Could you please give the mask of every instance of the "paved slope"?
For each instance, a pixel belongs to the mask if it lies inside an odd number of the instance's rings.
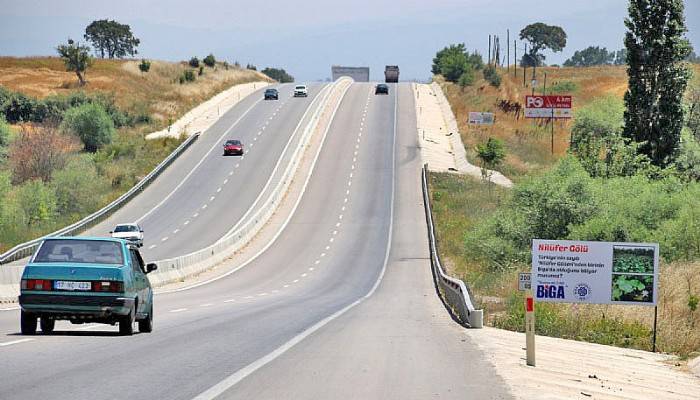
[[[310,94],[308,98],[291,98],[293,85],[280,85],[280,101],[262,101],[262,91],[254,93],[232,109],[215,124],[160,177],[139,196],[104,222],[89,230],[86,234],[105,236],[117,223],[138,221],[145,230],[144,257],[150,260],[168,258],[198,250],[217,241],[244,216],[262,190],[302,117],[322,88],[322,85],[309,85]],[[246,154],[241,157],[234,156],[224,157],[222,147],[223,140],[238,138],[244,143]]]
[[[251,375],[218,397],[224,399],[423,399],[431,398],[452,399],[505,399],[510,397],[502,382],[474,344],[464,340],[463,328],[450,318],[436,294],[430,271],[426,229],[422,203],[420,179],[420,157],[417,146],[413,96],[409,85],[399,85],[396,161],[396,196],[391,247],[385,274],[376,292],[365,301],[317,331],[280,357]]]
[[[98,325],[78,327],[65,323],[57,324],[57,335],[28,337],[17,336],[18,312],[0,312],[0,366],[4,366],[0,389],[3,399],[41,398],[68,399],[98,398],[111,399],[192,399],[274,351],[313,326],[364,297],[372,289],[383,271],[390,239],[394,177],[394,119],[396,84],[389,96],[374,96],[370,84],[354,84],[349,90],[336,115],[300,206],[274,245],[244,269],[215,282],[186,291],[157,295],[155,303],[156,322],[154,333],[119,338],[115,328]],[[471,360],[480,357],[458,334],[460,329],[444,316],[430,284],[418,187],[412,112],[401,109],[407,123],[400,136],[411,138],[398,154],[396,164],[412,166],[398,177],[393,247],[385,280],[375,296],[331,323],[276,360],[223,393],[223,397],[270,398],[402,398],[424,398],[428,392],[444,396],[478,394],[462,382],[475,375],[485,387],[497,390],[499,383],[487,367]],[[255,388],[254,382],[264,382],[269,388]],[[285,394],[286,385],[295,396]]]

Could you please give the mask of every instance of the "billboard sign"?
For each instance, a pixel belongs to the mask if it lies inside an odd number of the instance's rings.
[[[533,96],[527,95],[525,102],[525,118],[544,118],[567,119],[572,118],[572,96],[568,95],[558,96],[560,95],[538,96]]]
[[[468,124],[485,125],[490,125],[494,124],[495,118],[494,113],[488,112],[469,112],[469,117]]]
[[[652,306],[657,305],[659,273],[659,244],[641,243],[597,242],[534,239],[532,246],[532,289],[536,301],[571,303],[645,305]]]

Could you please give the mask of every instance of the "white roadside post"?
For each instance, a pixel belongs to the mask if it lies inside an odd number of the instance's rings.
[[[533,295],[531,289],[526,292],[525,307],[526,307],[525,318],[526,347],[526,364],[529,366],[536,366],[535,355],[535,324],[534,301]]]

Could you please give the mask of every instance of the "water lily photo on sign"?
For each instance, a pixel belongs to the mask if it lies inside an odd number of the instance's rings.
[[[649,303],[653,302],[654,294],[654,270],[655,248],[651,247],[643,247],[613,246],[613,259],[611,297],[612,302],[630,302]]]

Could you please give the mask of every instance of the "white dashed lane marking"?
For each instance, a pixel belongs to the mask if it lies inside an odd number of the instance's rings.
[[[171,313],[176,313],[183,312],[189,310],[186,308],[180,308],[178,309],[170,310]]]

